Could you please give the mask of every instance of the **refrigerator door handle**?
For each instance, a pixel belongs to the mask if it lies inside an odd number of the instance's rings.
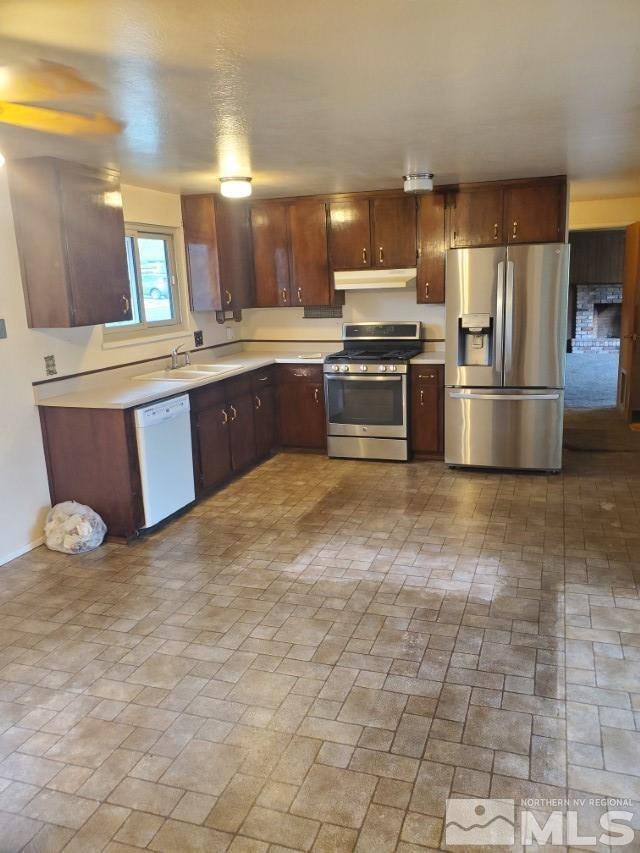
[[[507,259],[506,266],[504,306],[504,384],[507,384],[507,375],[512,369],[513,318],[514,308],[514,262]]]
[[[533,394],[507,394],[485,393],[461,392],[449,392],[450,399],[513,401],[550,400],[559,400],[560,392]]]
[[[495,357],[495,367],[500,375],[500,383],[504,381],[503,375],[504,361],[504,301],[505,279],[504,275],[505,261],[499,261],[497,265],[496,300]]]

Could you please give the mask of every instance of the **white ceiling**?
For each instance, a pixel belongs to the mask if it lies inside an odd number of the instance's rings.
[[[406,170],[433,170],[437,183],[565,173],[570,174],[573,197],[640,194],[640,0],[107,0],[2,0],[0,7],[0,63],[35,57],[70,63],[107,90],[102,98],[72,104],[77,108],[99,107],[127,123],[121,138],[107,142],[69,140],[0,125],[0,148],[10,156],[49,154],[118,166],[127,182],[175,190],[216,190],[218,174],[252,173],[255,193],[262,196],[395,187]]]

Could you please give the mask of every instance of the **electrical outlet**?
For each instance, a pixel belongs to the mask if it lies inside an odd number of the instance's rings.
[[[227,340],[234,340],[235,336],[235,332],[233,328],[227,326],[226,330]]]
[[[0,339],[6,339],[7,337],[6,323],[4,319],[0,319]]]
[[[203,332],[200,330],[196,330],[198,331],[194,331],[194,343],[196,347],[200,347],[203,346]]]
[[[56,363],[54,355],[48,355],[44,356],[45,370],[47,376],[52,376],[57,374],[57,370]]]

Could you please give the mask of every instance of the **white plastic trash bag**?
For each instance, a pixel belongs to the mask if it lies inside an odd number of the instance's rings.
[[[107,529],[106,525],[100,516],[88,506],[72,501],[66,501],[56,505],[49,511],[45,524],[45,544],[49,549],[70,554],[76,554],[88,552],[100,546],[103,541]]]

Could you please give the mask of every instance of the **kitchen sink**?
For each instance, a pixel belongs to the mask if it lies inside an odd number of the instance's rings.
[[[173,381],[204,381],[214,376],[230,372],[240,368],[240,364],[196,364],[174,369],[164,369],[133,377],[137,381],[148,381],[152,380]]]

